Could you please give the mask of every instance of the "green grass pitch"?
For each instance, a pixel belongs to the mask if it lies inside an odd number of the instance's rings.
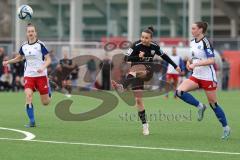
[[[197,109],[171,97],[167,100],[162,96],[144,99],[145,105],[150,121],[150,136],[143,136],[140,122],[136,118],[137,113],[135,108],[127,105],[121,100],[119,100],[119,105],[112,111],[99,118],[83,122],[69,122],[60,120],[55,114],[55,107],[57,103],[66,97],[59,93],[54,93],[52,101],[49,106],[42,106],[38,94],[35,93],[34,97],[35,115],[37,124],[37,128],[25,128],[24,125],[28,121],[25,111],[25,98],[23,92],[17,93],[0,93],[0,127],[16,129],[33,133],[37,137],[32,141],[4,140],[0,140],[0,160],[31,159],[37,160],[48,159],[55,160],[64,159],[68,159],[72,160],[77,159],[89,160],[136,159],[140,160],[153,159],[168,159],[175,160],[196,159],[203,160],[216,159],[221,160],[240,159],[240,127],[239,123],[240,117],[239,97],[240,91],[231,91],[227,92],[218,92],[219,103],[224,109],[232,130],[230,139],[226,141],[221,140],[222,128],[216,118],[212,111],[208,106],[203,122],[198,122],[196,117]],[[101,102],[92,98],[88,98],[81,96],[74,96],[71,98],[74,102],[71,108],[72,113],[84,112],[92,109]],[[0,130],[0,138],[23,139],[24,135],[20,133],[7,130]],[[193,92],[193,95],[206,104],[208,104],[203,92]],[[156,118],[151,116],[155,114]],[[175,118],[170,117],[175,115]]]

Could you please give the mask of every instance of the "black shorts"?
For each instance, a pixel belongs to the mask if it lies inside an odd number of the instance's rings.
[[[144,90],[144,81],[148,81],[152,79],[153,75],[153,73],[152,66],[146,65],[145,65],[147,73],[145,78],[136,78],[132,83],[132,90]]]

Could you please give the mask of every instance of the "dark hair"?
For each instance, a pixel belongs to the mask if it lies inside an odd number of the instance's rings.
[[[151,35],[151,38],[153,36],[154,28],[151,26],[148,27],[142,31],[146,33],[147,33]]]
[[[208,23],[207,22],[203,22],[199,21],[200,22],[195,22],[195,24],[196,24],[198,28],[202,28],[203,32],[203,34],[205,34],[207,30],[208,26]]]

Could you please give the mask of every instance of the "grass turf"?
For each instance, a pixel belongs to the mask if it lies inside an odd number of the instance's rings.
[[[197,109],[171,97],[167,100],[162,96],[144,99],[146,109],[150,123],[150,136],[143,136],[141,125],[137,118],[137,113],[135,107],[127,106],[120,98],[118,107],[101,117],[89,121],[79,122],[61,121],[55,114],[55,107],[58,102],[67,98],[63,95],[58,93],[54,93],[52,103],[48,106],[42,106],[40,102],[39,96],[35,93],[33,103],[35,107],[35,115],[37,124],[37,128],[32,128],[28,129],[23,126],[28,121],[26,116],[24,102],[24,93],[0,93],[0,127],[12,128],[27,131],[36,135],[36,140],[89,143],[152,147],[171,148],[212,151],[229,152],[240,152],[240,146],[239,139],[240,131],[238,122],[240,110],[238,106],[239,102],[239,91],[231,91],[227,92],[218,92],[219,103],[223,108],[225,112],[232,130],[230,139],[226,141],[221,140],[222,129],[214,114],[210,108],[207,109],[204,120],[198,123],[196,115]],[[111,147],[89,146],[74,144],[58,144],[35,142],[0,140],[0,160],[25,159],[33,159],[37,160],[50,158],[54,160],[63,159],[89,159],[89,160],[102,159],[175,159],[179,160],[184,159],[216,159],[220,160],[227,159],[240,159],[240,155],[233,155],[210,153],[182,152],[144,149],[130,148],[119,148]],[[71,112],[75,113],[89,111],[102,101],[80,96],[74,96],[71,98],[74,102],[71,107]],[[0,130],[0,138],[15,138],[20,139],[24,137],[22,134],[10,131]],[[207,104],[207,102],[203,92],[194,92],[193,95],[203,102]]]

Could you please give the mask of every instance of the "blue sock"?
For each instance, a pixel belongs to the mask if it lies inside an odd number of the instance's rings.
[[[186,92],[182,91],[180,91],[176,90],[176,96],[183,100],[185,102],[191,105],[198,107],[200,103],[197,99],[196,99],[190,94]]]
[[[222,109],[216,102],[214,105],[214,107],[211,103],[210,105],[212,109],[215,113],[215,114],[219,121],[222,125],[224,127],[228,126],[227,125],[227,122],[224,111]]]
[[[27,104],[26,107],[26,111],[30,121],[30,123],[34,123],[35,122],[34,115],[34,111],[32,103],[31,104]]]

